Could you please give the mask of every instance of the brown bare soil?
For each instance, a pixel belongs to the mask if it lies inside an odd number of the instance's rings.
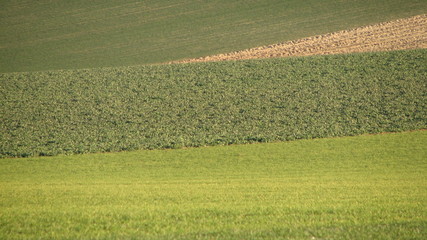
[[[201,62],[212,61],[237,60],[265,58],[273,58],[295,56],[303,56],[363,52],[385,51],[424,48],[427,48],[427,14],[412,17],[358,28],[310,37],[293,41],[265,46],[235,52],[204,57],[193,59],[188,59],[172,62],[173,63]]]

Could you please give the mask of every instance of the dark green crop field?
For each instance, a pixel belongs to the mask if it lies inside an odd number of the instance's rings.
[[[4,157],[15,157],[133,150],[140,149],[177,148],[244,143],[281,141],[420,129],[427,128],[427,50],[393,52],[244,61],[112,68],[80,70],[49,71],[28,73],[0,74],[0,95],[2,99],[0,107],[0,155]]]
[[[340,30],[427,13],[427,1],[423,0],[247,0],[222,0],[208,1],[186,0],[159,0],[137,1],[116,0],[112,1],[91,0],[40,0],[36,1],[20,0],[11,1],[0,0],[0,72],[8,72],[122,66],[163,62],[185,58],[190,58],[260,46]]]
[[[17,159],[0,159],[0,239],[171,239],[211,239],[345,239],[349,240],[384,239],[403,239],[424,240],[427,236],[427,166],[427,131],[411,132],[327,139],[305,140],[288,142],[171,150],[162,150]]]

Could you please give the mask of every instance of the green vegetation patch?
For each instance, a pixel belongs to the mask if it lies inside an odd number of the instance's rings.
[[[67,0],[9,1],[1,0],[0,5],[0,72],[36,71],[41,70],[87,68],[117,66],[165,62],[185,58],[191,58],[233,51],[316,35],[426,13],[427,5],[426,0],[303,0],[222,0],[208,1],[186,0],[152,0],[138,1],[118,0],[111,1],[95,0]]]
[[[281,59],[134,67],[0,74],[0,81],[2,101],[0,107],[0,155],[5,157],[49,155],[146,149],[193,147],[244,143],[280,141],[420,129],[427,128],[427,73],[425,64],[427,50],[382,53],[373,53]]]
[[[17,159],[0,159],[0,239],[352,239],[427,239],[427,162],[427,131],[412,132],[263,144],[224,146],[191,149],[140,151],[133,152]]]

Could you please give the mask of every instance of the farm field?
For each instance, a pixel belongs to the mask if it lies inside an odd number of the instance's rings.
[[[386,51],[427,48],[427,14],[411,17],[357,28],[349,30],[344,30],[337,32],[314,36],[287,42],[253,48],[235,52],[203,57],[194,59],[187,59],[171,62],[173,63],[198,62],[251,59],[270,58],[297,56],[303,56],[337,54],[363,52]]]
[[[232,0],[203,1],[185,0],[127,1],[123,0],[105,1],[86,1],[82,0],[64,1],[41,0],[37,1],[18,0],[16,1],[1,1],[0,16],[0,72],[19,72],[61,69],[68,69],[134,65],[160,63],[187,58],[193,58],[229,52],[338,31],[425,13],[427,9],[427,2],[423,0],[359,0],[355,1],[317,0]]]
[[[241,0],[225,1],[166,0],[128,1],[0,0],[0,239],[331,239],[427,239],[427,1],[423,0]]]
[[[226,146],[172,150],[151,150],[117,153],[12,159],[0,159],[0,239],[7,239],[425,239],[427,235],[427,166],[426,131],[410,132],[276,143]]]
[[[0,108],[0,157],[20,157],[97,152],[106,152],[142,149],[174,148],[259,142],[268,142],[385,132],[405,131],[427,128],[426,70],[427,50],[419,50],[275,59],[130,67],[0,74],[0,93],[4,101]]]

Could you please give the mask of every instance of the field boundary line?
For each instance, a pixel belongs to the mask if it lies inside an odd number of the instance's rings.
[[[236,60],[256,59],[275,58],[297,56],[323,55],[367,52],[373,52],[403,50],[427,48],[427,14],[423,14],[415,16],[367,26],[309,37],[291,41],[264,46],[228,53],[202,57],[191,59],[186,59],[168,62],[168,64],[180,63],[201,62]]]

